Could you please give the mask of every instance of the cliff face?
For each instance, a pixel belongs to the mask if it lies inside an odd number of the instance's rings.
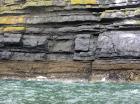
[[[138,0],[38,0],[1,0],[0,3],[0,61],[1,59],[0,72],[1,76],[9,76],[30,77],[34,77],[39,75],[43,75],[49,78],[80,78],[92,80],[100,80],[103,78],[110,80],[115,80],[140,81],[140,60],[139,62],[140,54],[140,1]]]

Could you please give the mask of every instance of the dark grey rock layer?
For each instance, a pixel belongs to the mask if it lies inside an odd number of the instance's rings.
[[[25,1],[27,0],[9,0],[11,1],[2,0],[0,3],[1,4],[0,11],[0,60],[29,60],[33,61],[38,60],[72,60],[91,61],[100,58],[139,58],[140,56],[139,42],[140,38],[139,36],[140,32],[140,19],[139,21],[140,13],[140,0],[104,0],[82,1],[66,0],[68,1],[60,0],[51,0],[45,1],[43,0],[39,2],[35,0]]]

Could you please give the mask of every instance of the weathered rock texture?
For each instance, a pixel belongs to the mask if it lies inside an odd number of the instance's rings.
[[[8,76],[31,77],[35,77],[39,75],[47,76],[49,78],[79,78],[88,79],[93,81],[98,80],[105,78],[109,80],[140,81],[140,14],[140,0],[0,0],[0,61],[1,59],[0,72],[1,76]]]

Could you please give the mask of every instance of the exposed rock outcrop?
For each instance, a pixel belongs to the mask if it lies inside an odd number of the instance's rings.
[[[139,62],[140,54],[140,19],[140,0],[38,0],[1,0],[0,3],[0,58],[1,62],[0,69],[1,76],[5,76],[34,77],[38,75],[43,75],[49,78],[71,78],[82,78],[92,80],[100,80],[103,78],[110,80],[139,81],[140,77],[139,78],[140,68]]]

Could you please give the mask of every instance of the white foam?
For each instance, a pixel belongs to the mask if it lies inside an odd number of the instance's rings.
[[[130,92],[134,94],[140,93],[140,91],[137,89],[133,90]]]
[[[46,77],[42,76],[38,76],[35,78],[40,79],[46,79]]]
[[[42,76],[38,76],[33,78],[29,78],[26,80],[31,81],[50,81],[57,82],[61,82],[69,84],[70,83],[83,82],[88,82],[88,80],[84,79],[59,79],[50,77],[52,78],[52,79]]]
[[[34,78],[29,78],[26,80],[31,81],[36,81],[34,80],[38,81],[42,81],[47,80],[47,77],[42,76],[38,76]]]
[[[105,76],[104,78],[101,79],[102,82],[105,82],[106,80]]]

